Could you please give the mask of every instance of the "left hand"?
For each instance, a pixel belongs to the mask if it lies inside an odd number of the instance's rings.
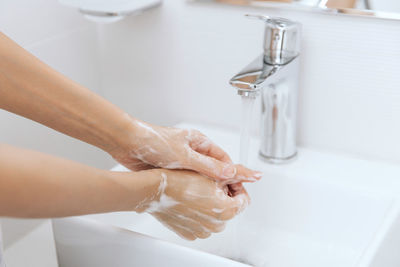
[[[110,154],[119,162],[126,167],[134,171],[149,169],[159,167],[169,169],[181,169],[192,170],[226,184],[242,182],[253,182],[261,178],[261,173],[256,171],[251,170],[243,166],[233,164],[228,154],[204,135],[196,130],[189,130],[151,125],[132,118],[132,133],[131,140],[126,146],[113,151]]]

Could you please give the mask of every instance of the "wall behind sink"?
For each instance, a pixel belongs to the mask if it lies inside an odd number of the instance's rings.
[[[76,10],[61,5],[55,0],[39,0],[35,1],[23,0],[1,0],[0,5],[0,30],[43,61],[72,79],[86,86],[95,92],[99,92],[99,84],[97,63],[97,38],[95,25],[85,20]],[[109,158],[97,149],[33,122],[2,110],[0,110],[0,142],[42,151],[75,160],[98,167],[108,168],[112,164]]]
[[[287,17],[303,23],[303,38],[299,112],[299,143],[304,146],[346,152],[363,156],[400,162],[400,144],[397,140],[400,135],[400,91],[397,86],[400,82],[400,22],[380,19],[273,9],[261,9],[222,5],[210,2],[165,0],[163,6],[144,15],[127,19],[115,24],[101,26],[100,33],[102,52],[102,90],[107,98],[140,118],[156,123],[171,125],[181,121],[202,121],[236,129],[240,123],[240,101],[228,84],[230,77],[247,64],[261,52],[263,26],[261,22],[245,19],[242,15],[249,12]]]

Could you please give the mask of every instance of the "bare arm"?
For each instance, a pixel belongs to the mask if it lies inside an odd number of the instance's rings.
[[[131,117],[104,99],[55,71],[24,50],[0,32],[0,108],[34,120],[54,129],[103,149],[127,167],[138,172],[122,173],[100,170],[69,161],[36,152],[23,150],[0,144],[0,216],[25,217],[55,217],[117,211],[127,211],[148,212],[179,234],[188,239],[203,238],[214,232],[221,231],[225,220],[230,219],[244,207],[248,201],[247,194],[239,181],[253,181],[260,178],[260,174],[241,166],[234,165],[227,154],[202,134],[194,130],[185,130],[151,125]],[[194,170],[217,180],[224,180],[223,186],[195,172],[154,169],[154,167]],[[229,182],[238,184],[229,187],[230,197],[223,190]],[[172,198],[168,205],[164,205],[163,200]]]
[[[26,51],[0,32],[0,108],[7,110],[38,122],[63,133],[98,147],[107,152],[117,160],[132,170],[142,170],[158,167],[173,169],[185,169],[194,170],[217,180],[248,181],[254,181],[260,178],[260,173],[252,171],[242,166],[235,166],[224,151],[199,132],[194,130],[185,130],[151,125],[129,116],[120,109],[91,91],[67,78],[51,68]]]
[[[0,216],[21,217],[57,217],[105,212],[134,210],[137,203],[156,192],[160,182],[160,178],[154,170],[131,173],[120,173],[101,170],[63,159],[33,151],[16,148],[8,145],[0,144]]]
[[[96,94],[62,75],[39,60],[4,35],[0,33],[0,107],[11,112],[33,120],[71,136],[96,146],[107,151],[111,151],[115,148],[122,145],[117,142],[129,139],[123,136],[129,124],[128,116],[121,110]]]
[[[0,216],[39,218],[48,217],[59,217],[86,214],[119,211],[125,211],[148,212],[182,237],[191,240],[208,237],[211,233],[222,231],[227,220],[231,219],[248,204],[248,197],[244,191],[235,192],[232,197],[228,196],[216,182],[193,172],[156,169],[137,172],[115,172],[100,170],[66,160],[40,153],[0,144]]]

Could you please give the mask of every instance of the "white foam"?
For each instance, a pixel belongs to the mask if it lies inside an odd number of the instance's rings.
[[[149,202],[149,206],[146,210],[146,212],[153,213],[151,212],[163,211],[180,203],[165,194],[165,189],[167,185],[167,176],[165,173],[161,173],[162,180],[161,181],[158,189],[158,193],[160,196],[159,200],[155,200],[150,203]]]
[[[223,209],[213,208],[212,211],[216,213],[221,213],[226,209]]]
[[[148,131],[151,132],[156,135],[159,136],[159,133],[155,131],[152,127],[146,124],[139,121],[135,121],[136,124]]]
[[[221,220],[218,219],[212,216],[205,214],[193,209],[189,209],[198,216],[216,225],[225,225],[225,221]]]
[[[171,169],[182,169],[183,166],[182,165],[180,162],[171,162],[163,166],[164,168]]]

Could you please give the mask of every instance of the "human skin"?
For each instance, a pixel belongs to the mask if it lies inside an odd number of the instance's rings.
[[[151,125],[130,116],[120,109],[103,98],[62,75],[42,62],[19,46],[5,35],[0,33],[0,108],[33,120],[104,150],[122,164],[134,171],[158,167],[174,169],[186,169],[193,170],[218,180],[224,180],[231,179],[247,181],[246,178],[251,181],[260,178],[260,173],[248,169],[242,166],[237,168],[225,152],[198,131]]]
[[[0,143],[0,216],[4,216],[28,218],[39,218],[60,217],[96,213],[123,211],[149,212],[169,228],[184,238],[191,240],[208,237],[212,233],[222,231],[226,222],[246,207],[249,199],[245,192],[238,192],[232,197],[228,196],[215,181],[191,171],[174,171],[162,169],[153,169],[135,172],[115,172],[97,169],[67,160],[37,152],[17,148]]]
[[[261,178],[261,174],[240,165],[233,164],[229,156],[219,147],[198,131],[152,125],[134,118],[101,97],[57,72],[30,54],[6,36],[0,33],[0,108],[28,118],[68,135],[100,148],[124,165],[137,173],[122,174],[99,170],[40,154],[34,154],[5,145],[0,145],[0,193],[1,197],[0,216],[33,217],[50,217],[65,216],[133,209],[127,209],[124,205],[134,205],[135,201],[146,204],[145,199],[161,197],[164,193],[170,197],[183,196],[189,192],[176,190],[186,190],[190,184],[190,188],[202,188],[206,185],[213,188],[215,195],[207,196],[212,200],[221,200],[222,194],[228,201],[221,201],[217,210],[233,210],[240,211],[248,201],[248,196],[241,182],[253,182]],[[149,212],[166,225],[185,238],[191,239],[205,236],[217,229],[200,228],[198,224],[198,217],[190,206],[196,203],[188,201],[184,208],[175,209],[181,205],[173,205],[173,213],[169,208],[157,210],[153,204],[141,212]],[[146,190],[155,187],[160,188],[160,179],[166,192],[154,194]],[[194,221],[188,218],[196,218],[197,223],[183,223],[182,220]],[[220,214],[208,214],[207,216],[225,217]],[[228,208],[234,202],[237,208]],[[197,173],[177,170],[191,170]],[[220,207],[221,203],[227,207]]]

